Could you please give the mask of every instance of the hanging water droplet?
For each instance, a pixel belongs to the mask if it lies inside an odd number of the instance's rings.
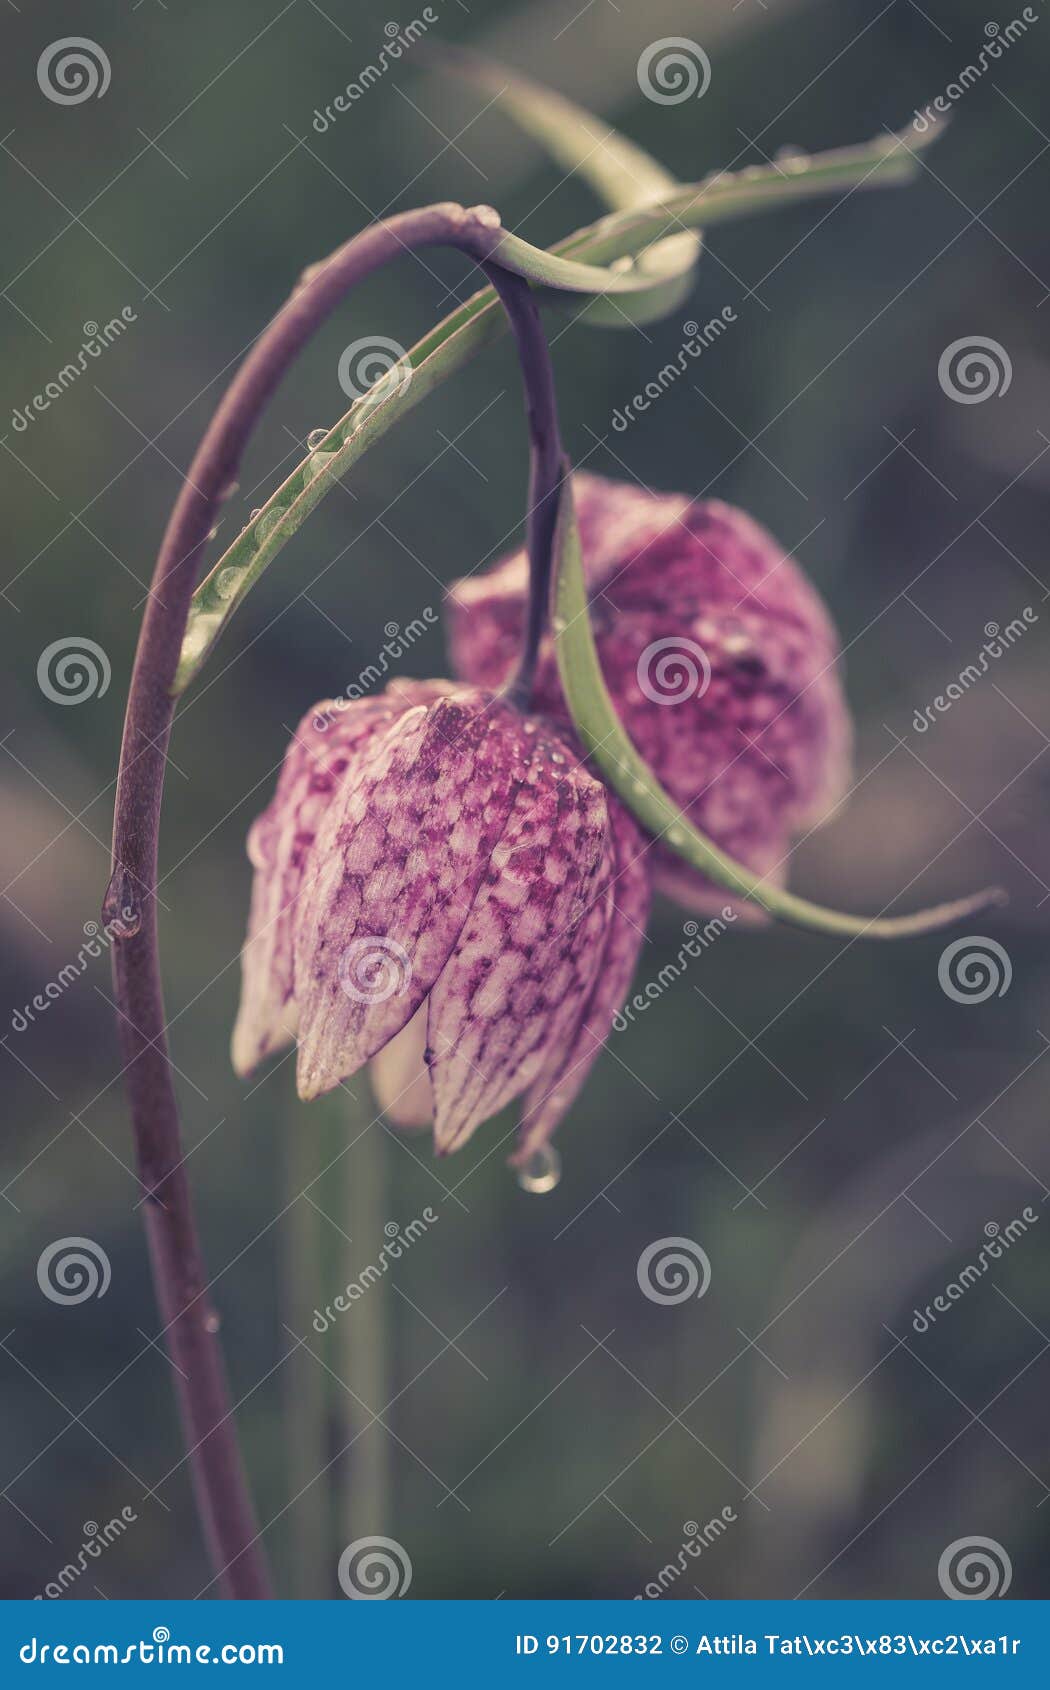
[[[256,507],[251,510],[249,514],[249,522],[253,522],[257,520],[262,513],[262,507]]]
[[[529,1193],[542,1194],[553,1190],[559,1183],[561,1176],[561,1161],[558,1152],[550,1146],[545,1146],[534,1152],[527,1162],[518,1172],[518,1183],[521,1189]]]
[[[325,428],[318,428],[313,430],[308,434],[306,442],[308,448],[312,451],[321,445],[326,438],[329,431]]]
[[[220,571],[217,577],[215,587],[216,595],[221,601],[225,602],[232,598],[240,578],[240,571],[236,568],[231,566]]]

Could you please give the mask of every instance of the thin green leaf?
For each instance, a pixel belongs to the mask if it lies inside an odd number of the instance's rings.
[[[173,692],[182,693],[197,673],[235,608],[327,491],[416,404],[507,330],[504,315],[492,289],[484,289],[460,306],[411,349],[403,363],[353,405],[310,456],[278,488],[196,589]],[[558,264],[575,263],[568,286],[580,287],[579,269],[604,278],[606,270],[578,264],[585,257],[603,266],[642,252],[670,228],[705,226],[816,195],[908,180],[917,169],[901,137],[881,137],[870,143],[785,163],[720,174],[674,191],[666,203],[612,214],[564,239],[547,255],[510,235],[499,250],[500,260],[524,274],[535,274],[534,254],[546,275],[560,274]],[[650,282],[632,304],[655,296],[661,314],[669,308],[664,285]]]
[[[885,918],[856,916],[825,908],[769,883],[729,857],[687,820],[627,737],[605,684],[592,631],[570,480],[567,475],[561,499],[557,529],[554,587],[554,636],[561,683],[574,724],[588,755],[646,831],[676,852],[686,863],[736,896],[752,901],[776,918],[805,929],[851,938],[888,939],[924,933],[950,924],[1002,899],[997,888],[905,916]]]

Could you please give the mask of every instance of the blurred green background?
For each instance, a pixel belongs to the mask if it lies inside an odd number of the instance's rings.
[[[665,1591],[676,1596],[935,1596],[945,1546],[981,1534],[1009,1553],[1013,1596],[1046,1596],[1050,1253],[1040,1224],[923,1335],[910,1322],[1002,1226],[1047,1196],[1047,577],[1050,18],[1032,24],[964,99],[915,187],[802,206],[714,231],[692,298],[666,323],[616,334],[550,319],[567,445],[595,471],[734,501],[766,521],[821,587],[844,635],[861,779],[845,812],[797,853],[794,884],[839,908],[914,907],[997,880],[1011,901],[979,922],[1012,959],[1011,989],[978,1005],[953,1002],[937,985],[941,937],[887,947],[841,946],[783,930],[728,933],[606,1051],[559,1137],[565,1176],[550,1195],[520,1191],[491,1126],[448,1163],[378,1124],[363,1075],[337,1101],[300,1106],[287,1063],[244,1086],[227,1063],[250,878],[242,845],[298,717],[374,661],[386,627],[440,607],[442,586],[516,540],[527,472],[517,373],[504,344],[419,408],[317,512],[241,610],[176,721],[162,838],[163,964],[185,1131],[248,1465],[282,1594],[338,1596],[337,1555],[351,1539],[382,1532],[405,1546],[418,1597],[633,1596],[679,1555],[690,1522],[736,1518]],[[378,214],[439,198],[495,202],[508,225],[545,245],[594,216],[595,200],[521,138],[499,106],[406,57],[322,135],[312,118],[376,56],[390,13],[344,0],[228,0],[222,5],[109,2],[4,9],[3,492],[6,540],[3,637],[4,1090],[0,1589],[33,1596],[122,1508],[136,1519],[69,1589],[79,1597],[211,1594],[148,1276],[104,959],[20,1031],[16,1012],[75,958],[102,899],[123,705],[146,581],[179,478],[233,366],[304,268]],[[432,31],[523,67],[620,125],[687,181],[717,167],[867,139],[932,100],[993,35],[986,0],[832,0],[449,3]],[[221,528],[221,546],[301,456],[306,435],[346,409],[335,372],[342,347],[367,332],[409,343],[477,283],[457,257],[437,255],[374,279],[315,340],[269,410]],[[706,96],[671,107],[642,99],[634,70],[646,44],[674,34],[702,43],[714,68]],[[639,1293],[638,1253],[666,1235],[700,1242],[713,1267],[704,1299],[660,1308]],[[113,65],[106,96],[66,107],[42,97],[35,68],[46,45],[69,34],[92,37]],[[43,648],[73,634],[99,643],[113,667],[109,690],[72,710],[42,696],[35,672]],[[634,428],[612,433],[611,415],[680,348],[683,319],[704,321],[729,304],[739,320]],[[37,1288],[39,1253],[67,1236],[96,1240],[113,1266],[106,1297],[58,1307]],[[1009,391],[971,406],[950,402],[936,379],[942,349],[973,334],[999,341],[1013,364]],[[323,1341],[310,1321],[378,1253],[386,1221],[407,1224],[431,1204],[440,1220]],[[923,736],[912,719],[1026,605],[1038,615],[1022,642]],[[123,306],[136,320],[73,387],[22,431],[10,419]],[[654,979],[681,944],[681,912],[657,907],[638,980]],[[399,671],[439,675],[447,664],[436,626]]]

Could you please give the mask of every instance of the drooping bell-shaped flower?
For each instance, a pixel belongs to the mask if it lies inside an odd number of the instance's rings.
[[[756,521],[718,500],[697,502],[577,472],[573,485],[592,624],[604,678],[629,739],[692,823],[732,857],[777,884],[784,880],[791,837],[817,825],[841,798],[849,777],[851,728],[841,685],[838,636],[820,599],[799,568]],[[497,688],[512,669],[521,638],[527,595],[527,561],[521,551],[452,586],[448,603],[453,667],[466,681]],[[648,853],[655,884],[698,911],[723,905],[726,895],[659,844]],[[534,697],[538,708],[561,720],[567,716],[550,637],[541,646]]]
[[[633,823],[551,727],[480,689],[441,682],[399,683],[375,700],[318,705],[301,723],[286,754],[275,797],[248,836],[255,876],[232,1058],[241,1074],[294,1039],[298,1042],[298,1087],[304,1099],[329,1091],[369,1062],[380,1106],[401,1125],[433,1124],[439,1153],[458,1148],[485,1121],[514,1099],[522,1100],[516,1163],[544,1145],[582,1084],[626,994],[644,932],[648,898],[644,843]]]

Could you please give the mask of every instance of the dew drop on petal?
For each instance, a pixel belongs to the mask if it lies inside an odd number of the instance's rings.
[[[534,1152],[527,1162],[518,1172],[518,1183],[521,1189],[529,1193],[542,1194],[553,1190],[559,1183],[561,1176],[561,1160],[557,1151],[551,1146],[545,1146]]]

